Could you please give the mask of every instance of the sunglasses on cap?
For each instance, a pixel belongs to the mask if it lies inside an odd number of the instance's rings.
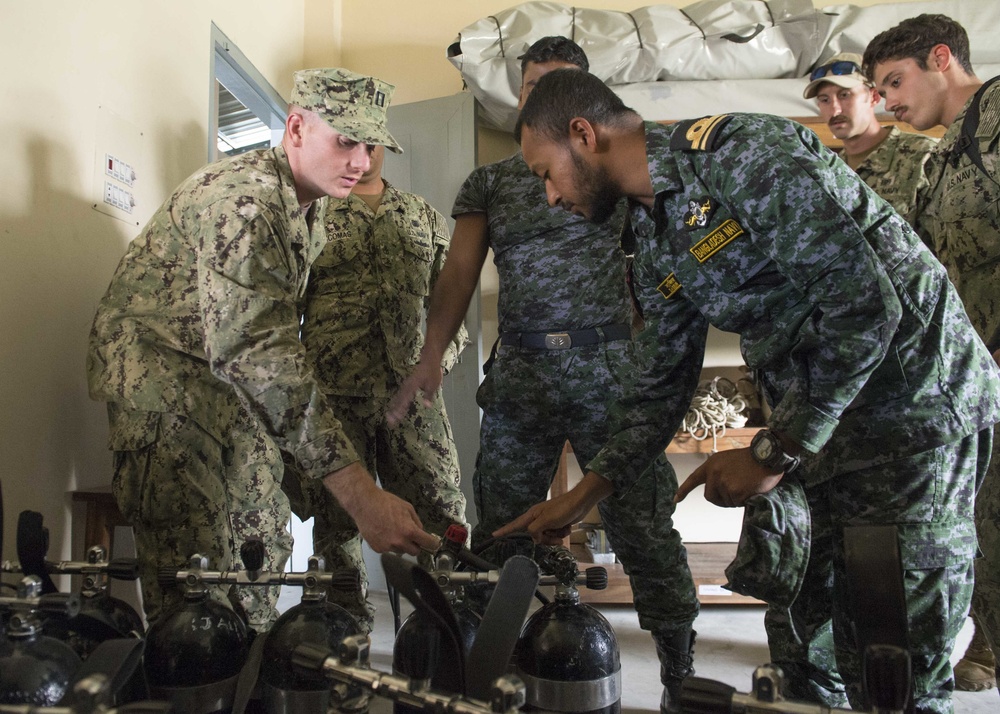
[[[823,77],[830,75],[841,76],[850,75],[856,72],[860,75],[861,69],[857,64],[851,61],[842,60],[818,67],[810,74],[810,81],[814,81]]]

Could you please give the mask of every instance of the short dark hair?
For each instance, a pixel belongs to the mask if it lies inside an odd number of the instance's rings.
[[[904,20],[897,25],[879,34],[868,44],[863,57],[863,71],[866,76],[874,78],[874,70],[877,65],[890,61],[913,58],[922,70],[927,70],[927,58],[932,48],[940,43],[946,45],[967,74],[974,74],[970,57],[970,47],[967,33],[961,25],[951,18],[942,14],[922,14],[922,15]]]
[[[522,128],[526,126],[550,139],[561,142],[567,140],[569,123],[574,117],[582,117],[594,125],[621,126],[640,120],[639,115],[623,103],[619,97],[598,78],[588,72],[565,68],[552,71],[541,77],[522,108],[514,132],[515,139],[520,142]]]
[[[571,39],[561,36],[548,36],[535,41],[524,54],[518,57],[521,61],[521,73],[524,74],[526,68],[529,63],[543,63],[557,61],[570,63],[575,65],[584,71],[589,71],[589,61],[583,49]]]

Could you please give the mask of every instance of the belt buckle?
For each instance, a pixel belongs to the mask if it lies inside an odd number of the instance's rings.
[[[548,333],[545,337],[545,345],[547,349],[569,349],[572,345],[572,340],[570,336],[567,332],[563,332],[559,333]]]

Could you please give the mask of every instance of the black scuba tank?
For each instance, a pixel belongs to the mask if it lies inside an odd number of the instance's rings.
[[[618,714],[621,709],[621,677],[620,650],[611,624],[594,608],[581,602],[576,583],[578,572],[572,555],[563,548],[552,554],[559,563],[554,571],[564,574],[557,583],[554,600],[534,612],[524,624],[512,657],[515,673],[524,681],[526,688],[526,709],[559,712]],[[595,583],[597,590],[606,585],[606,570],[602,584]],[[587,574],[589,580],[596,569],[590,569]],[[595,571],[593,577],[601,575]]]
[[[431,574],[441,586],[442,593],[453,613],[458,626],[458,642],[453,641],[451,634],[443,631],[440,625],[418,608],[410,613],[399,627],[393,646],[393,673],[420,681],[428,681],[435,690],[463,694],[464,686],[462,679],[463,666],[471,650],[482,619],[480,612],[466,601],[463,588],[453,584],[449,576],[456,568],[458,551],[463,547],[469,535],[465,526],[454,524],[448,528],[440,550],[433,557]],[[416,714],[419,710],[396,701],[393,708],[395,714]]]
[[[88,549],[86,561],[81,563],[67,562],[54,564],[56,573],[82,576],[80,592],[81,611],[75,616],[53,615],[46,617],[43,624],[45,634],[67,642],[82,659],[86,659],[100,643],[109,639],[130,638],[142,638],[144,631],[142,619],[132,606],[122,600],[111,595],[109,589],[109,578],[134,581],[139,575],[135,559],[119,559],[108,562],[106,549],[102,546],[94,546]]]
[[[0,604],[8,613],[5,636],[0,641],[0,703],[48,706],[59,704],[70,691],[71,682],[81,663],[81,659],[66,643],[43,634],[40,612],[72,614],[79,611],[79,598],[74,595],[51,594],[42,596],[42,581],[37,576],[25,576],[19,585],[17,598],[0,598]]]
[[[249,638],[247,624],[233,609],[209,598],[207,589],[197,573],[208,568],[208,559],[195,554],[187,574],[187,585],[182,603],[158,619],[148,630],[143,666],[152,698],[173,702],[175,710],[189,714],[204,714],[227,711],[232,707],[237,679],[249,652]]]
[[[355,688],[346,688],[338,692],[340,699],[331,702],[331,686],[322,673],[305,671],[292,666],[293,652],[296,646],[308,644],[337,651],[345,638],[362,633],[357,621],[346,609],[327,601],[328,587],[359,588],[357,572],[326,574],[323,558],[314,555],[308,559],[308,569],[302,582],[303,594],[300,602],[281,615],[265,636],[259,674],[261,701],[267,714],[326,714],[333,703],[341,710],[363,709],[368,700]]]

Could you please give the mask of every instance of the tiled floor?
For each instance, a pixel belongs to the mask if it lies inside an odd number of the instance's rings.
[[[748,692],[753,669],[769,660],[763,625],[763,609],[753,606],[704,606],[697,622],[696,667],[698,676],[719,680],[735,687],[739,692]],[[657,711],[661,689],[658,676],[658,664],[652,642],[647,633],[639,629],[636,615],[629,607],[601,605],[600,610],[614,626],[621,651],[623,678],[622,711],[632,713]],[[393,635],[391,611],[385,593],[376,592],[371,595],[378,609],[376,627],[372,637],[372,667],[390,672]],[[1000,711],[1000,694],[995,690],[978,693],[958,692],[955,696],[955,714],[986,714]],[[393,706],[388,700],[377,700],[371,707],[372,714],[388,714]],[[972,632],[967,627],[959,639],[956,659],[963,651]]]

